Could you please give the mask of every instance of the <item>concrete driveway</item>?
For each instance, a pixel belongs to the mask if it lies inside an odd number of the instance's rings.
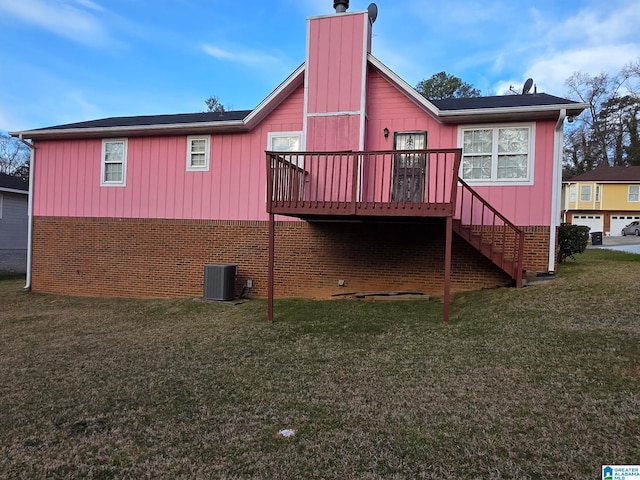
[[[640,254],[640,236],[603,236],[603,245],[594,246],[589,244],[588,248],[601,248],[620,251],[637,254]]]

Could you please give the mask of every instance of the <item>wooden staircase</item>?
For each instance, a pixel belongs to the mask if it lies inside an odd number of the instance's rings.
[[[524,233],[493,207],[460,178],[459,180],[460,188],[453,219],[452,228],[457,234],[480,252],[511,277],[515,281],[517,289],[522,286],[524,272],[523,267]]]

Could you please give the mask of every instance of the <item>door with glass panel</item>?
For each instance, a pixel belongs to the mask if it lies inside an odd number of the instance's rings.
[[[394,153],[392,182],[391,191],[391,200],[397,202],[411,202],[418,203],[424,201],[425,191],[427,160],[426,152],[424,153]],[[394,150],[400,151],[405,150],[425,150],[427,147],[427,132],[423,131],[421,132],[398,132],[394,134]]]

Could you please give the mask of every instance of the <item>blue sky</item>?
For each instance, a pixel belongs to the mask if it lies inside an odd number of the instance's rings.
[[[0,130],[21,130],[105,117],[205,111],[204,99],[215,94],[229,109],[252,109],[305,60],[306,17],[334,12],[331,0],[0,0]],[[640,3],[636,0],[539,0],[530,3],[519,0],[378,0],[379,16],[373,28],[373,54],[412,85],[443,70],[473,84],[485,94],[505,94],[511,84],[519,89],[528,77],[533,77],[539,91],[562,96],[568,93],[563,81],[575,70],[592,74],[618,71],[627,62],[640,60]],[[351,0],[349,11],[364,11],[371,0]]]

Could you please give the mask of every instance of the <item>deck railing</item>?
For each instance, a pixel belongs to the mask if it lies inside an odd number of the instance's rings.
[[[453,213],[461,154],[461,149],[421,150],[353,152],[266,152],[268,177],[267,208],[269,213],[305,216],[320,215],[407,216],[447,216]]]

